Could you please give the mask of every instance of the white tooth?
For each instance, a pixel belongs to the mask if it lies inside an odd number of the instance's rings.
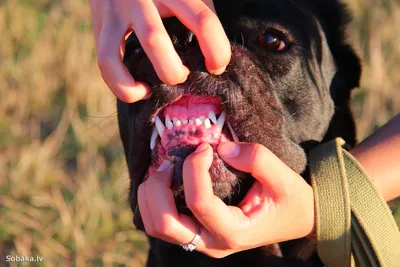
[[[205,118],[204,123],[205,128],[208,128],[206,129],[211,128],[211,123],[209,118]]]
[[[173,128],[173,124],[172,121],[168,120],[166,125],[167,129],[172,129]]]
[[[181,126],[182,124],[180,120],[176,120],[174,123],[175,126]]]
[[[158,132],[156,128],[157,127],[153,127],[152,133],[151,136],[150,145],[150,149],[153,150],[155,148],[156,144],[156,140],[158,136]]]
[[[193,118],[189,120],[189,124],[194,124],[195,120],[195,118]]]
[[[181,121],[183,125],[186,125],[188,122],[188,120],[186,119],[182,119]]]
[[[222,131],[223,126],[226,118],[226,114],[224,110],[220,115],[217,121],[216,126]]]
[[[195,119],[195,123],[198,127],[199,126],[202,124],[202,121],[198,118]]]
[[[175,116],[172,120],[172,121],[174,125],[177,120],[178,120]]]
[[[167,115],[166,114],[165,121],[165,125],[168,125],[168,121],[171,121],[170,117]]]
[[[210,111],[209,114],[209,116],[208,116],[213,123],[215,124],[217,121],[217,119],[215,113],[212,111]]]
[[[234,142],[239,142],[239,140],[230,123],[228,122],[227,121],[227,125],[229,129],[232,136]]]
[[[204,116],[200,116],[199,118],[202,123],[203,123],[206,117]]]
[[[156,116],[155,121],[156,128],[161,138],[163,134],[163,133],[165,129],[165,128],[164,124],[163,124],[158,116]]]

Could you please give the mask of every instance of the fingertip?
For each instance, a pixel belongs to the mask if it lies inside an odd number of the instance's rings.
[[[226,68],[226,66],[224,66],[220,68],[215,70],[209,70],[210,73],[214,75],[220,75],[225,72]]]
[[[151,94],[151,90],[149,86],[145,83],[141,82],[137,82],[133,81],[133,84],[129,85],[125,85],[117,84],[113,86],[109,85],[110,88],[116,97],[122,101],[126,103],[132,103],[149,98]]]
[[[188,68],[186,66],[182,65],[180,66],[182,66],[180,71],[172,71],[170,67],[170,69],[160,70],[162,69],[156,69],[157,74],[162,82],[171,86],[184,83],[187,79],[190,72]],[[180,75],[176,74],[180,72]]]
[[[208,149],[209,147],[210,149],[210,145],[207,143],[204,143],[200,144],[194,152],[195,153],[200,153]]]
[[[231,50],[230,43],[225,34],[222,28],[221,31],[223,32],[219,35],[221,39],[215,41],[219,45],[213,44],[208,44],[208,47],[201,48],[205,56],[205,61],[206,67],[209,72],[214,75],[220,75],[224,73],[231,59]],[[208,42],[208,38],[207,40],[202,42]]]
[[[240,152],[240,144],[236,144],[235,142],[226,142],[218,145],[217,151],[219,155],[223,158],[235,158],[239,156]]]

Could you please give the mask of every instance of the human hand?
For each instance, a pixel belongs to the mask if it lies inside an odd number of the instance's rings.
[[[242,143],[224,143],[219,145],[217,152],[224,161],[236,169],[252,174],[256,181],[238,207],[228,206],[220,199],[214,195],[208,170],[213,159],[211,147],[207,144],[202,144],[185,160],[183,168],[183,180],[186,203],[196,218],[201,224],[201,239],[195,250],[216,258],[221,258],[236,252],[274,243],[303,237],[312,233],[314,226],[314,204],[312,188],[298,175],[277,158],[274,154],[264,147],[258,144]],[[146,232],[151,236],[176,244],[188,244],[196,234],[196,224],[192,218],[177,212],[173,195],[170,189],[173,171],[172,164],[166,160],[160,167],[159,171],[154,174],[145,182],[140,185],[138,193],[139,207]]]
[[[161,17],[175,16],[185,24],[196,36],[205,59],[205,63],[209,72],[216,75],[223,73],[230,59],[231,53],[229,43],[221,24],[216,16],[212,0],[195,0],[187,1],[157,0],[153,1],[125,0],[114,1],[110,0],[88,0],[91,6],[99,67],[104,80],[116,96],[124,102],[130,103],[146,98],[150,92],[149,86],[142,82],[135,81],[122,63],[125,41],[131,32],[135,32],[144,50],[152,63],[159,78],[165,83],[172,85],[184,82],[190,71],[184,66],[180,58],[174,49],[173,45],[162,23]]]

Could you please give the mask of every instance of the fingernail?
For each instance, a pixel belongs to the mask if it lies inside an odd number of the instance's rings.
[[[157,170],[157,172],[161,172],[167,170],[172,164],[172,162],[168,160],[164,160]]]
[[[220,68],[215,70],[210,70],[210,73],[214,75],[219,75],[223,73],[225,71],[226,67],[227,66],[224,66]]]
[[[226,158],[234,158],[238,156],[240,152],[240,146],[237,144],[233,142],[226,142],[228,143],[223,143],[219,145],[218,151],[219,155],[220,155]]]
[[[188,68],[185,66],[184,67],[183,77],[182,79],[179,83],[179,84],[184,83],[187,79],[190,72]]]
[[[199,153],[206,150],[208,148],[208,144],[206,143],[202,143],[202,144],[198,146],[196,150],[195,149],[194,153]]]

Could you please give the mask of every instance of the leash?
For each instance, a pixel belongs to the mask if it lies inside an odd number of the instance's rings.
[[[341,138],[337,139],[320,145],[311,151],[309,156],[311,176],[311,183],[314,190],[316,219],[317,252],[323,263],[330,267],[379,266],[400,267],[400,233],[389,208],[361,166],[351,154],[342,148],[345,142]]]

